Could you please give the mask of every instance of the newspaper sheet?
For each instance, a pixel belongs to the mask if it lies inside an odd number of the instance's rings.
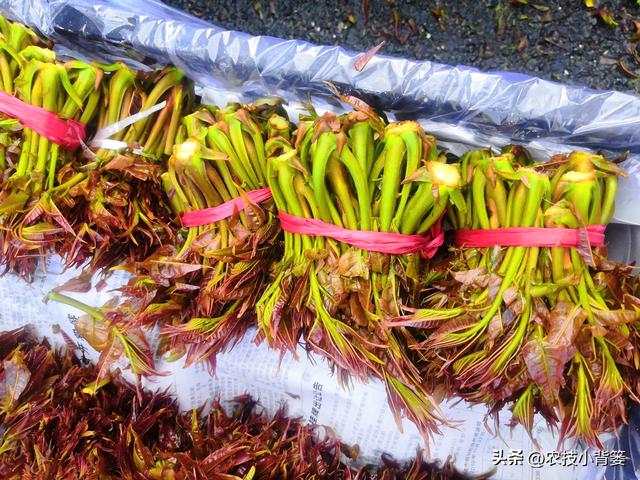
[[[159,360],[158,370],[168,372],[166,376],[143,380],[146,387],[171,390],[184,410],[198,407],[216,398],[228,402],[238,395],[248,393],[259,400],[261,406],[270,414],[286,403],[289,415],[303,418],[304,422],[330,427],[344,443],[360,447],[359,463],[378,463],[381,453],[387,453],[399,460],[415,457],[417,450],[424,447],[424,441],[413,424],[405,419],[400,432],[387,403],[384,384],[373,380],[365,384],[353,381],[349,386],[341,386],[323,359],[310,356],[301,349],[296,358],[289,353],[283,357],[263,344],[257,346],[253,341],[254,334],[250,333],[230,351],[218,355],[215,376],[211,376],[203,365],[195,365],[185,369],[182,360],[170,363]],[[457,467],[470,473],[482,473],[497,467],[496,478],[501,480],[594,478],[584,476],[584,468],[559,465],[532,466],[527,460],[536,449],[531,439],[522,427],[508,428],[509,411],[505,413],[498,436],[491,434],[484,425],[486,409],[459,402],[445,404],[443,408],[449,419],[461,422],[457,428],[446,428],[430,442],[430,458],[444,461],[451,456]],[[39,335],[48,337],[52,343],[63,344],[62,336],[53,333],[53,326],[57,325],[75,341],[89,360],[95,361],[99,355],[74,332],[74,322],[81,313],[72,307],[44,300],[51,289],[78,275],[78,270],[63,271],[60,260],[54,257],[47,261],[47,274],[39,273],[30,285],[10,274],[0,278],[0,330],[7,330],[27,324],[33,325]],[[69,295],[92,306],[101,306],[118,294],[112,290],[126,283],[126,274],[116,273],[106,279],[107,287],[98,292],[94,289],[87,293],[73,293]],[[557,446],[557,439],[541,420],[537,422],[534,433],[542,452],[552,452]],[[508,455],[510,460],[494,464],[497,453]]]

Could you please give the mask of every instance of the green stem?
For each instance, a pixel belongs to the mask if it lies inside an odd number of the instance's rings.
[[[60,303],[65,304],[69,306],[73,307],[89,315],[93,318],[97,320],[103,320],[104,314],[100,310],[89,306],[68,296],[59,293],[54,291],[50,291],[48,295],[48,299]]]

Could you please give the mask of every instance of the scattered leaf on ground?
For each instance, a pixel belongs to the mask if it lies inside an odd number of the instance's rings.
[[[608,26],[612,28],[615,28],[619,26],[618,22],[614,20],[613,16],[612,16],[611,12],[603,8],[597,8],[595,11],[596,13],[604,23]]]

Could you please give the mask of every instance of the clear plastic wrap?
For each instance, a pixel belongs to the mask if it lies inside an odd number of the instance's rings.
[[[640,98],[625,93],[599,91],[556,83],[516,73],[481,73],[474,68],[413,61],[380,55],[374,56],[360,73],[353,66],[359,54],[334,46],[319,46],[296,40],[287,40],[223,30],[153,0],[122,1],[54,0],[4,0],[0,5],[12,17],[32,25],[51,38],[68,41],[71,45],[140,59],[142,55],[177,65],[204,86],[239,92],[248,96],[279,95],[289,99],[305,99],[308,94],[318,95],[330,103],[336,104],[323,82],[327,80],[356,90],[375,105],[404,117],[423,118],[457,128],[464,127],[485,135],[495,135],[523,142],[538,141],[616,151],[640,152]]]
[[[602,92],[560,84],[514,73],[482,73],[472,68],[448,66],[430,62],[416,62],[379,55],[371,59],[362,72],[355,71],[354,64],[358,54],[336,47],[313,45],[307,42],[225,31],[153,1],[112,1],[60,0],[27,2],[15,1],[2,2],[13,16],[29,23],[51,37],[65,38],[71,32],[74,46],[78,35],[94,49],[96,40],[106,45],[109,52],[114,52],[113,47],[120,46],[131,57],[130,45],[137,52],[176,64],[205,86],[242,92],[248,95],[278,94],[287,98],[305,98],[308,93],[329,94],[322,82],[326,80],[352,87],[362,93],[376,97],[373,103],[389,111],[401,112],[402,116],[428,118],[432,121],[467,127],[489,135],[496,134],[521,141],[542,140],[568,145],[640,152],[640,98],[617,92]]]
[[[619,435],[615,440],[610,448],[614,450],[621,450],[628,452],[629,458],[623,467],[609,467],[606,471],[605,480],[626,480],[640,478],[640,409],[638,405],[634,405],[629,412],[629,424],[623,427]]]
[[[520,74],[504,72],[481,72],[473,68],[412,61],[380,55],[373,57],[361,72],[353,66],[360,54],[333,46],[319,46],[296,40],[283,40],[267,36],[255,36],[221,29],[153,0],[0,0],[0,13],[32,26],[78,56],[111,61],[126,58],[140,69],[151,62],[176,64],[198,83],[204,98],[217,103],[276,95],[285,98],[293,110],[310,98],[318,110],[340,111],[344,108],[323,81],[331,81],[347,94],[357,95],[397,119],[416,118],[456,154],[476,146],[499,146],[512,142],[526,144],[538,158],[576,148],[602,150],[616,156],[628,150],[630,154],[624,165],[630,177],[620,183],[615,221],[640,225],[640,213],[635,198],[640,186],[640,97],[618,92],[607,92],[560,84]],[[622,431],[614,448],[631,452],[626,468],[609,469],[606,479],[634,478],[640,469],[636,458],[639,440],[640,409],[635,409],[630,415],[631,425]],[[617,239],[611,253],[616,259],[629,262],[640,258],[640,227],[613,225],[607,237]],[[603,469],[598,469],[583,478],[602,478]]]

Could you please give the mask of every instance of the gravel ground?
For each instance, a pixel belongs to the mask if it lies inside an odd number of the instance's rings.
[[[334,44],[365,52],[382,41],[387,41],[381,53],[415,59],[474,66],[486,71],[505,70],[522,72],[553,80],[584,85],[599,89],[613,89],[640,94],[640,52],[638,48],[640,21],[640,8],[635,0],[622,0],[605,2],[594,0],[477,0],[438,1],[410,0],[320,0],[313,2],[297,0],[163,0],[168,3],[225,28],[243,31],[256,35],[264,34],[285,38],[298,38],[321,44]],[[588,8],[585,3],[591,3],[600,8]],[[608,19],[617,24],[607,24]]]

